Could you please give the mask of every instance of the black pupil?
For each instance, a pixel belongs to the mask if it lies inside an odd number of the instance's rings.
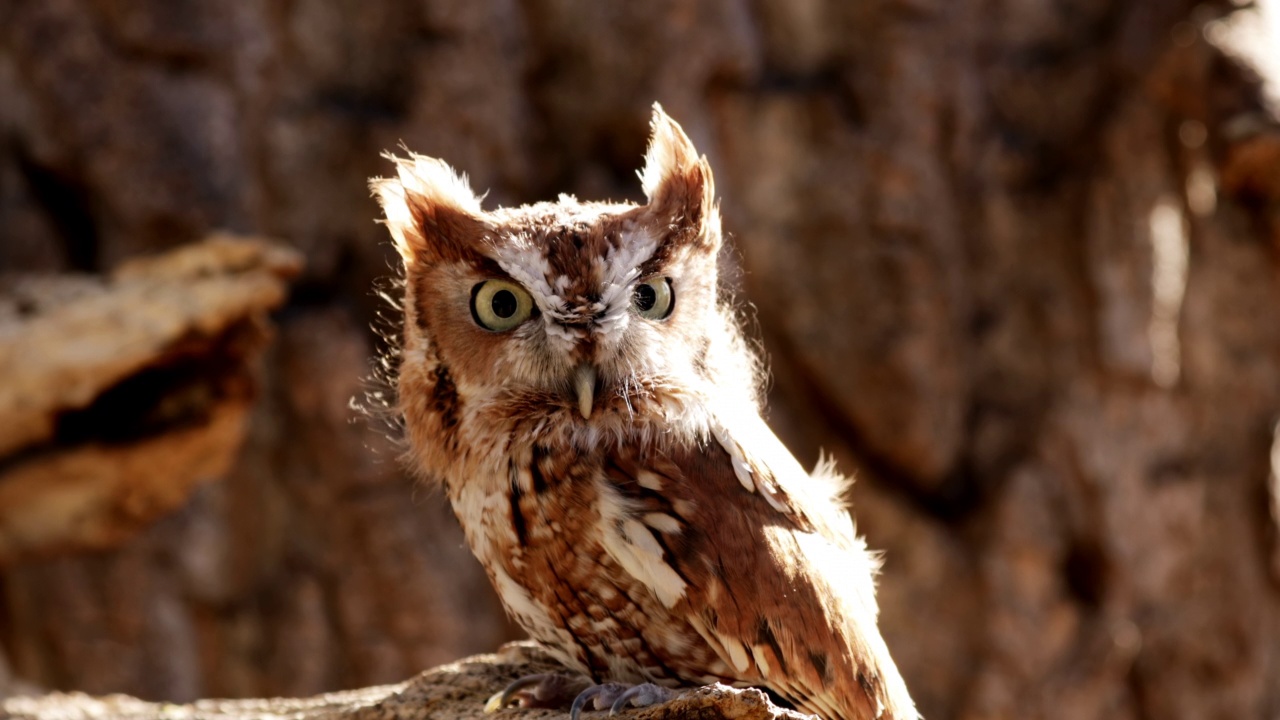
[[[647,311],[653,308],[657,301],[657,293],[653,286],[649,284],[642,284],[636,288],[635,295],[635,303],[637,308],[641,311]]]
[[[500,290],[492,296],[491,307],[493,312],[497,317],[505,319],[513,316],[517,310],[518,302],[514,294],[510,290]]]

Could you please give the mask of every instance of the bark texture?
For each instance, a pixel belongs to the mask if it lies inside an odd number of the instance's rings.
[[[282,698],[235,700],[202,700],[184,706],[147,702],[123,695],[96,698],[80,693],[53,693],[38,697],[19,697],[0,702],[0,711],[12,720],[91,720],[98,717],[122,720],[162,720],[177,716],[191,720],[481,720],[495,716],[484,711],[486,701],[528,671],[555,672],[560,666],[532,648],[512,644],[498,654],[475,656],[442,666],[401,683],[326,694],[308,698]],[[754,688],[736,689],[719,684],[694,689],[665,704],[628,712],[630,720],[802,720],[807,717],[793,710],[777,708],[763,691]],[[545,711],[538,713],[545,718],[567,719],[570,713]]]
[[[854,511],[871,544],[887,552],[880,593],[884,633],[926,718],[1268,718],[1280,713],[1280,546],[1271,466],[1280,399],[1280,131],[1255,78],[1205,37],[1255,11],[1187,0],[894,0],[430,1],[13,0],[0,7],[0,267],[44,272],[107,271],[128,258],[184,244],[218,228],[282,238],[306,256],[306,269],[282,314],[245,444],[231,470],[141,536],[112,551],[5,568],[0,638],[15,675],[45,687],[186,701],[203,696],[301,695],[388,681],[496,644],[512,634],[439,498],[412,485],[377,427],[351,422],[374,349],[375,279],[390,275],[391,254],[364,182],[391,169],[377,154],[398,145],[451,161],[496,205],[556,196],[636,198],[650,102],[658,99],[709,156],[736,253],[726,261],[773,365],[772,423],[806,464],[824,447],[858,475]]]

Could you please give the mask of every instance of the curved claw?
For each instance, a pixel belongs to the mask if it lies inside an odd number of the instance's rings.
[[[634,707],[642,708],[664,703],[675,697],[675,693],[666,688],[649,683],[643,683],[630,688],[618,696],[611,705],[609,715],[614,715],[620,710],[626,709],[629,704]]]
[[[530,675],[518,679],[506,686],[503,690],[489,698],[484,707],[484,712],[488,714],[508,707],[518,692],[543,681],[541,675]]]
[[[546,673],[525,676],[513,681],[500,692],[491,697],[485,704],[484,711],[489,714],[508,707],[518,700],[521,708],[562,708],[568,699],[588,682],[583,679],[567,677],[558,673]]]
[[[605,683],[607,684],[594,685],[583,690],[574,700],[570,709],[570,720],[578,720],[581,712],[589,702],[594,701],[590,709],[597,710],[603,709],[606,704],[610,703],[621,694],[625,694],[623,691],[625,687],[616,683]]]

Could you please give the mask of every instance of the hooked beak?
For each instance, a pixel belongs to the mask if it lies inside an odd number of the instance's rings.
[[[578,403],[578,410],[584,419],[589,419],[593,410],[594,392],[596,377],[596,371],[594,367],[585,363],[578,366],[574,371],[573,380],[574,390]]]

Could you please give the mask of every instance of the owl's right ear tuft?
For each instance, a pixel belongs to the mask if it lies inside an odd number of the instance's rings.
[[[653,103],[652,132],[644,167],[640,174],[643,189],[648,199],[648,209],[657,221],[679,231],[675,236],[687,240],[700,241],[714,248],[719,246],[719,216],[714,197],[714,183],[708,160],[699,154],[679,124],[668,116],[659,103]]]
[[[389,153],[382,155],[396,164],[397,176],[392,178],[373,178],[370,182],[371,190],[383,209],[385,223],[392,235],[397,249],[406,267],[432,259],[453,258],[466,255],[484,235],[483,211],[479,199],[471,189],[465,176],[459,174],[441,160],[411,153],[407,159]]]

